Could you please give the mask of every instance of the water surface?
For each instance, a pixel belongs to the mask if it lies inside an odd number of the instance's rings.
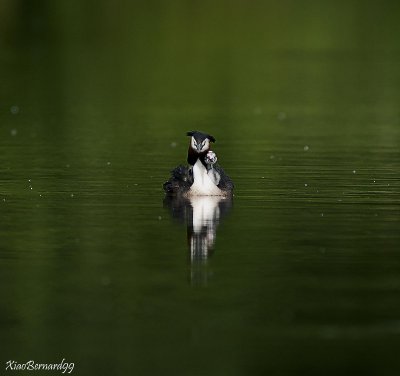
[[[93,7],[43,1],[40,5],[4,1],[1,31],[0,128],[1,141],[0,226],[0,321],[3,365],[7,360],[47,362],[74,361],[76,374],[203,375],[338,375],[398,375],[397,350],[400,337],[399,175],[400,115],[399,26],[395,15],[399,7],[388,1],[372,7],[352,0],[346,5],[308,1],[300,7],[296,2],[271,3],[213,2],[108,6],[104,1]],[[228,203],[167,203],[161,187],[173,166],[185,162],[188,142],[184,132],[194,129],[210,132],[217,140],[214,148],[223,167],[236,183],[235,197]]]

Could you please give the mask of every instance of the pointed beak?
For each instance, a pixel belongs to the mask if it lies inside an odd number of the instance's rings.
[[[196,147],[198,152],[200,153],[202,148],[202,145],[201,144],[197,144],[197,146]]]

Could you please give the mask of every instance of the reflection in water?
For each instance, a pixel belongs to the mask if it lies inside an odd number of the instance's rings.
[[[164,201],[164,205],[169,208],[172,216],[187,225],[187,233],[191,270],[191,282],[195,284],[206,284],[208,279],[209,273],[206,267],[208,258],[213,254],[216,237],[216,233],[217,227],[221,218],[228,213],[232,205],[232,198],[216,196],[200,196],[191,198],[173,197],[167,196]]]

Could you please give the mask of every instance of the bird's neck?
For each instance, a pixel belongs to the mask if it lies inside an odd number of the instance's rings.
[[[200,153],[198,153],[189,146],[188,152],[187,161],[189,165],[194,166],[199,158],[200,160],[205,167],[206,165],[205,161],[205,157],[207,154],[208,150],[206,150]]]

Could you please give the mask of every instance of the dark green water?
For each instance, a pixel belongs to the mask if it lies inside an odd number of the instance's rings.
[[[372,4],[359,1],[251,2],[233,1],[122,3],[63,1],[4,1],[0,1],[0,221],[0,316],[1,370],[8,360],[54,363],[64,359],[75,364],[74,375],[399,375],[398,350],[400,342],[400,89],[399,6],[390,0]],[[194,129],[210,132],[218,140],[214,147],[220,162],[237,185],[231,208],[213,206],[220,219],[207,222],[207,236],[193,236],[191,206],[176,205],[172,212],[160,188],[173,166],[185,162],[187,143],[185,132]],[[194,237],[201,249],[210,248],[209,256],[192,254]]]

